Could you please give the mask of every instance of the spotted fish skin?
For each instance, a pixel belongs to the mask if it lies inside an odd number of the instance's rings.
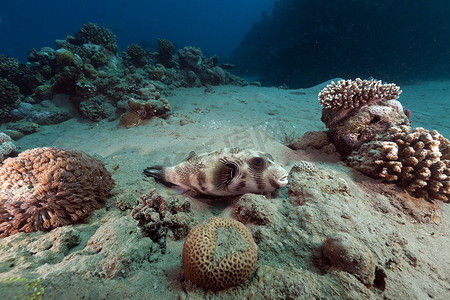
[[[288,172],[275,162],[270,154],[254,150],[238,148],[226,148],[221,150],[192,157],[184,162],[172,167],[150,167],[144,170],[144,174],[158,179],[164,183],[169,183],[178,186],[183,190],[192,190],[202,194],[218,196],[222,196],[239,195],[247,193],[266,193],[271,192],[286,185]]]

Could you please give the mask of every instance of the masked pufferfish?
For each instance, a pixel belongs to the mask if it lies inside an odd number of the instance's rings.
[[[239,195],[247,193],[268,193],[285,186],[288,182],[288,173],[284,168],[274,162],[273,158],[270,154],[254,150],[238,148],[226,148],[213,152],[197,155],[192,151],[186,161],[174,166],[170,167],[155,166],[144,169],[144,174],[157,180],[166,185],[175,185],[182,191],[192,190],[201,194],[217,196],[226,196]]]

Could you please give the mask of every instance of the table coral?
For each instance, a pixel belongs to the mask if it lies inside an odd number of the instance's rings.
[[[114,185],[114,181],[102,162],[81,151],[73,150],[66,150],[44,147],[46,148],[36,148],[22,152],[18,157],[6,159],[0,167],[0,237],[5,237],[19,232],[46,231],[62,226],[85,221],[95,209],[102,207]]]
[[[185,278],[207,289],[216,291],[237,286],[249,279],[255,268],[257,260],[257,250],[256,245],[250,232],[243,224],[230,218],[220,217],[212,217],[194,227],[189,233],[184,245],[182,260]]]

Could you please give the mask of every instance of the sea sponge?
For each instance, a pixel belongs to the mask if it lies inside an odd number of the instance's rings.
[[[209,290],[215,291],[237,286],[249,279],[256,266],[257,258],[257,249],[250,232],[243,224],[230,218],[220,217],[212,217],[194,227],[189,233],[184,244],[182,260],[183,267],[185,274],[185,278]]]
[[[17,148],[10,137],[10,136],[2,132],[0,132],[0,164],[8,155],[17,150]]]
[[[106,201],[110,191],[114,185],[114,181],[102,162],[81,151],[73,150],[66,150],[44,147],[46,148],[36,148],[22,152],[16,157],[6,159],[0,167],[0,237],[5,237],[19,232],[46,231],[62,226],[84,221],[91,215],[92,211],[101,207]]]
[[[362,172],[370,176],[377,178],[381,178],[388,182],[395,182],[416,197],[426,197],[439,200],[446,202],[450,202],[450,142],[436,131],[429,131],[422,128],[416,128],[411,131],[408,126],[403,125],[398,127],[391,128],[388,133],[377,141],[365,144],[359,149],[353,152],[348,158],[349,165]]]
[[[336,83],[332,81],[329,85],[320,92],[318,96],[320,104],[325,108],[328,108],[334,110],[342,110],[357,108],[364,104],[375,103],[384,100],[388,100],[397,99],[402,92],[399,87],[392,83],[388,84],[383,84],[381,80],[377,81],[372,79],[370,80],[363,80],[359,78],[353,80],[341,80]]]

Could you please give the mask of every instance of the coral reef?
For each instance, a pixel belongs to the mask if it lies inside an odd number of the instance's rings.
[[[185,278],[209,290],[215,291],[229,288],[237,286],[248,280],[255,268],[257,260],[257,249],[251,234],[243,224],[230,218],[218,217],[212,217],[194,227],[189,233],[184,244],[182,260]]]
[[[166,241],[167,235],[170,229],[174,239],[178,240],[185,237],[191,228],[192,218],[190,203],[188,199],[180,197],[172,197],[164,198],[153,188],[149,193],[141,196],[139,205],[134,208],[131,213],[131,216],[139,222],[138,224],[141,228],[144,236],[151,238],[155,242],[159,244],[161,249],[164,251],[166,247]]]
[[[379,81],[355,79],[355,81],[349,80],[341,80],[337,84],[333,82],[319,93],[319,101],[324,107],[322,111],[322,120],[330,130],[329,136],[338,151],[346,157],[348,165],[367,175],[389,182],[395,182],[416,197],[424,197],[449,202],[450,186],[449,176],[450,152],[449,141],[436,131],[428,131],[422,128],[416,128],[411,131],[409,118],[400,102],[396,100],[401,92],[395,84],[383,84]]]
[[[17,148],[13,142],[10,136],[5,133],[1,132],[0,133],[0,166],[1,164],[1,163],[4,159],[17,150]]]
[[[416,128],[411,131],[408,126],[403,125],[398,127],[393,127],[381,138],[376,141],[364,144],[356,151],[352,152],[348,159],[348,164],[363,173],[376,178],[381,178],[388,182],[395,182],[416,197],[425,197],[440,200],[446,202],[450,202],[450,142],[436,131],[429,131],[422,128]]]
[[[0,237],[5,237],[20,232],[47,231],[57,227],[84,221],[91,215],[92,211],[101,207],[106,201],[110,191],[114,185],[113,180],[101,161],[93,158],[84,152],[73,150],[64,150],[53,148],[35,148],[23,152],[16,157],[6,159],[0,167]]]
[[[97,122],[103,119],[114,120],[120,117],[126,110],[123,104],[132,99],[143,103],[149,100],[159,99],[168,90],[180,87],[195,87],[206,86],[223,84],[246,85],[242,79],[224,70],[230,67],[222,64],[225,69],[221,67],[217,56],[205,57],[199,48],[188,47],[175,51],[175,47],[169,40],[158,39],[159,53],[154,52],[139,45],[131,44],[122,52],[118,52],[115,35],[109,30],[94,23],[86,23],[74,36],[67,36],[65,40],[55,40],[56,50],[46,47],[39,50],[31,49],[28,53],[29,65],[21,64],[18,60],[0,55],[0,100],[3,104],[0,109],[0,122],[11,122],[23,119],[41,124],[52,124],[64,121],[68,117],[62,117],[63,112],[55,113],[45,109],[41,115],[38,103],[48,100],[52,101],[58,93],[67,95],[77,111],[86,119]],[[151,118],[152,113],[148,110],[143,118],[132,111],[124,117],[121,125],[133,126]],[[157,110],[156,115],[159,115],[160,103],[156,102],[148,105]],[[169,107],[168,102],[161,104],[166,111]],[[35,117],[31,112],[39,111]]]
[[[166,118],[171,110],[170,104],[167,100],[163,98],[159,98],[158,100],[149,100],[145,102],[139,101],[132,99],[129,100],[128,103],[130,111],[124,114],[120,119],[119,126],[123,127],[128,128],[142,124],[151,119],[157,117]]]
[[[116,36],[108,29],[104,27],[98,25],[94,23],[88,23],[83,26],[79,32],[75,34],[75,39],[76,37],[75,43],[85,44],[86,43],[91,43],[102,46],[106,49],[110,51],[115,54],[118,49],[116,42]]]
[[[362,80],[358,78],[355,80],[342,80],[336,83],[333,82],[321,91],[318,97],[320,102],[323,107],[322,114],[322,120],[330,131],[329,135],[333,143],[338,151],[345,156],[349,154],[352,150],[358,149],[361,145],[376,139],[378,135],[387,131],[390,127],[398,125],[410,125],[409,119],[405,113],[400,102],[396,100],[401,92],[398,86],[394,84],[384,84],[380,81],[370,80]]]

